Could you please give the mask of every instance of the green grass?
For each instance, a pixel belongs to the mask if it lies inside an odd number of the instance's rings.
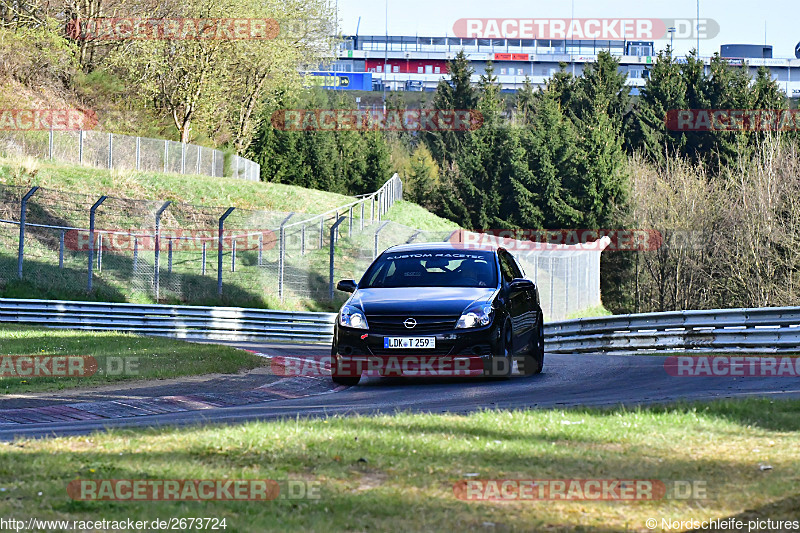
[[[232,206],[243,209],[274,211],[320,213],[351,202],[355,199],[344,195],[288,185],[195,175],[123,170],[109,170],[71,164],[26,158],[22,159],[0,157],[0,183],[21,186],[37,186],[81,194],[104,195],[123,198],[181,202],[189,204],[222,207]]]
[[[116,332],[85,332],[77,330],[47,329],[14,325],[0,325],[0,357],[12,355],[58,356],[91,356],[97,361],[97,373],[88,377],[47,376],[22,378],[18,376],[0,377],[0,394],[36,392],[111,384],[125,381],[149,379],[163,379],[215,373],[234,373],[264,365],[264,359],[245,351],[225,346],[210,344],[197,344],[171,339],[140,336]]]
[[[567,319],[590,318],[606,316],[612,315],[612,313],[608,310],[601,304],[596,306],[572,313],[567,316]]]
[[[418,205],[407,201],[398,201],[388,210],[384,218],[413,228],[431,231],[443,231],[460,229],[457,224],[449,220],[437,216]]]
[[[278,531],[588,531],[646,531],[645,519],[709,519],[739,515],[774,519],[800,518],[800,401],[746,400],[635,409],[591,409],[479,412],[467,416],[411,414],[248,423],[234,426],[179,429],[117,430],[85,436],[42,440],[21,440],[0,447],[0,516],[74,519],[179,517],[225,517],[229,530],[245,532]],[[297,479],[319,482],[321,499],[262,502],[189,502],[73,501],[65,494],[68,481],[84,479]],[[454,497],[453,484],[466,479],[518,479],[643,479],[664,481],[671,493],[675,481],[704,482],[703,499],[667,499],[645,502],[538,501],[463,501]]]

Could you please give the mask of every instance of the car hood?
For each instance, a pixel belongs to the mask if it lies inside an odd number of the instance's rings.
[[[465,308],[474,302],[488,300],[496,290],[495,288],[464,287],[450,288],[426,287],[415,287],[413,288],[391,288],[359,289],[353,295],[350,304],[360,307],[366,315],[391,315],[415,313],[425,315],[460,315]]]

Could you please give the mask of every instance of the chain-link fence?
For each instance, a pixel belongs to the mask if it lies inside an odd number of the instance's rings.
[[[253,181],[260,181],[260,167],[257,163],[236,155],[230,156],[227,165],[224,152],[203,146],[160,139],[137,137],[91,130],[72,131],[51,130],[47,131],[0,131],[0,154],[21,155],[87,165],[104,168],[205,175],[219,177],[225,176]]]
[[[346,277],[358,280],[375,257],[389,246],[414,242],[464,242],[465,231],[423,231],[384,219],[387,211],[402,195],[402,183],[395,174],[378,192],[320,215],[206,206],[83,195],[49,189],[0,186],[0,288],[21,283],[19,294],[50,299],[91,299],[107,301],[161,301],[211,305],[220,304],[249,307],[332,308],[347,295],[334,290],[335,282]],[[515,254],[529,278],[538,284],[546,319],[557,320],[600,303],[600,247],[560,246],[538,249],[527,242],[504,239],[499,243]]]

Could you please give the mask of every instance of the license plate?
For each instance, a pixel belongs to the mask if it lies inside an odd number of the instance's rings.
[[[384,337],[384,348],[389,349],[431,349],[435,348],[435,337]]]

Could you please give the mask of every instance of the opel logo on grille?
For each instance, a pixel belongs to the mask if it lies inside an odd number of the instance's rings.
[[[417,324],[417,321],[413,318],[407,318],[403,323],[405,327],[409,329],[413,329]]]

